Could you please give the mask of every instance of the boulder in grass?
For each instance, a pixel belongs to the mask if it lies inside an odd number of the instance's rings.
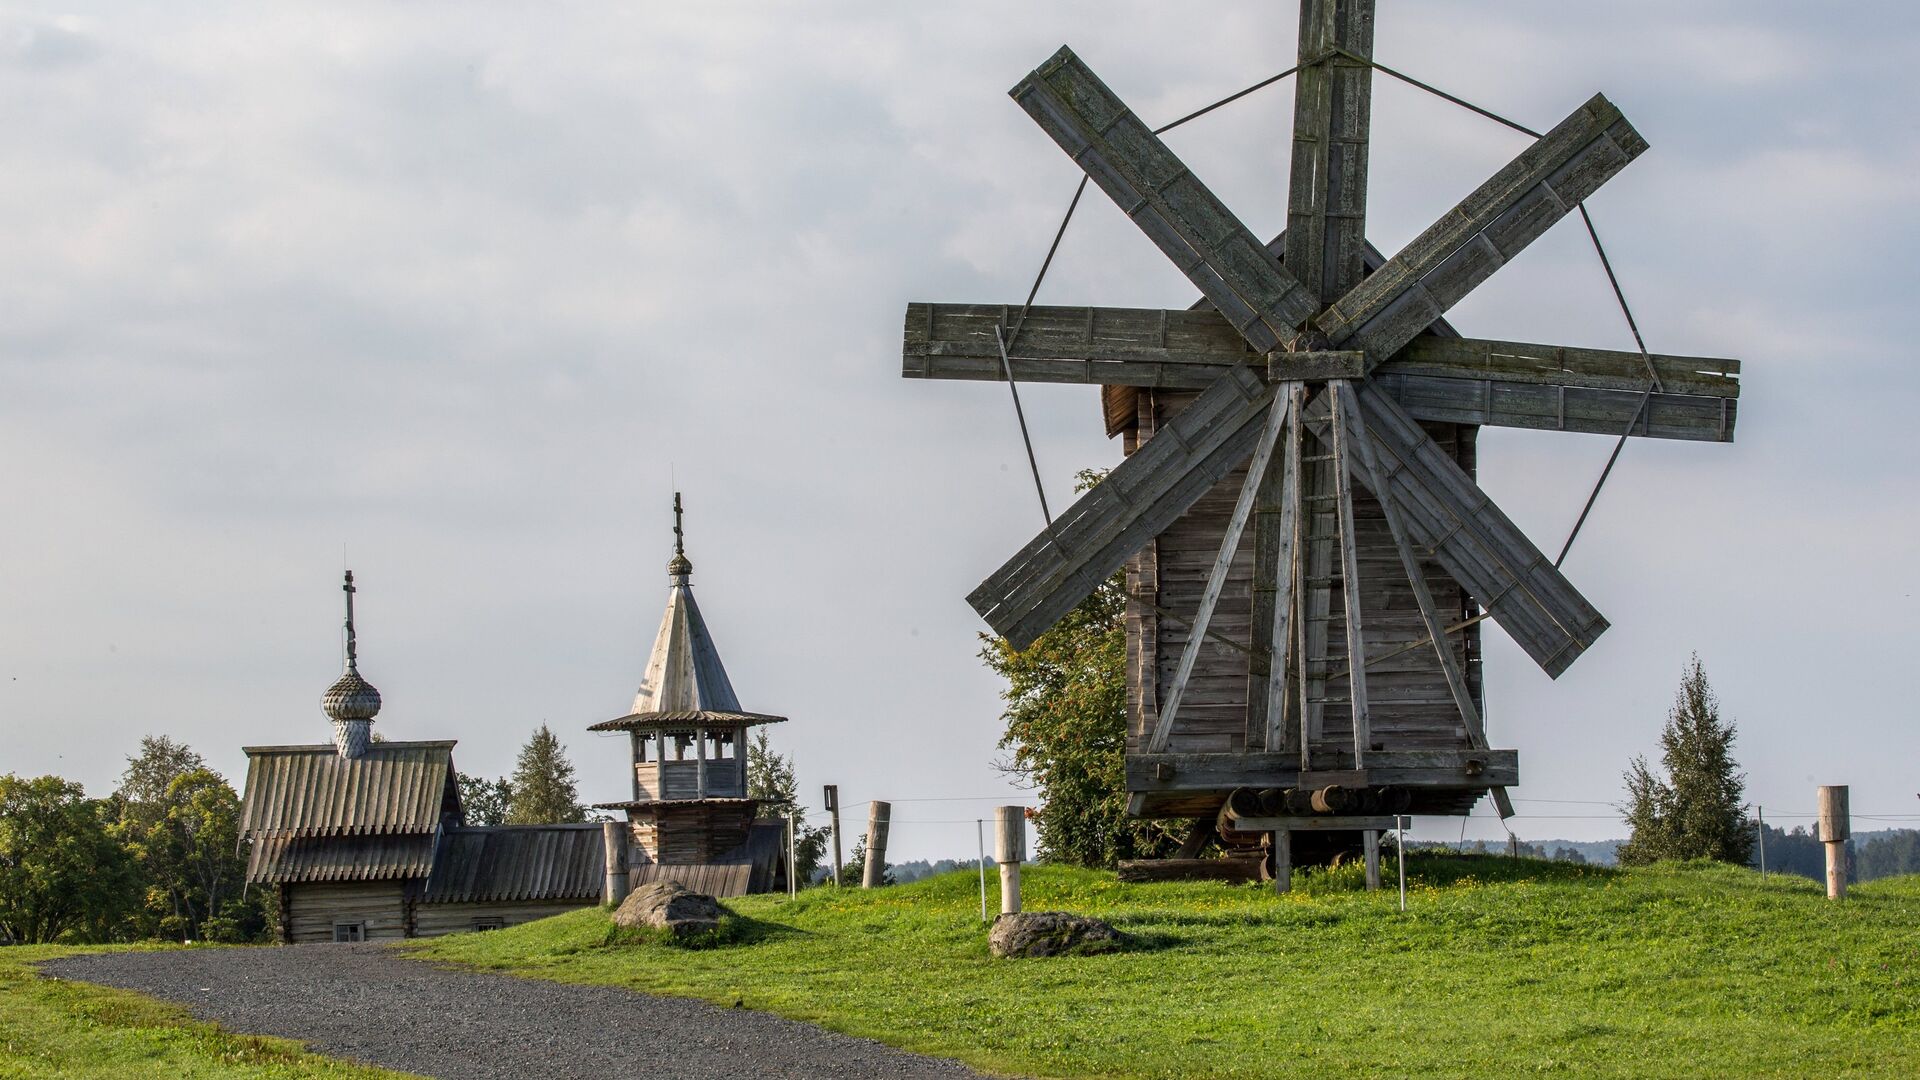
[[[712,896],[692,891],[678,882],[669,880],[647,884],[629,894],[612,916],[615,926],[628,929],[662,929],[677,939],[715,932],[721,918],[733,914]]]
[[[1019,912],[999,915],[989,934],[989,952],[998,957],[1042,957],[1062,955],[1083,955],[1116,951],[1124,945],[1124,937],[1110,925],[1099,919],[1062,912]]]

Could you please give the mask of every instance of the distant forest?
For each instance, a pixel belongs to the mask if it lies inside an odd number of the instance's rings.
[[[1855,832],[1850,842],[1850,882],[1865,882],[1891,876],[1920,873],[1920,830],[1901,829]],[[1825,855],[1823,845],[1805,826],[1786,830],[1769,826],[1765,830],[1764,854],[1767,871],[1792,873],[1818,881],[1825,881]],[[1553,839],[1534,843],[1520,842],[1519,853],[1524,857],[1591,863],[1610,866],[1616,863],[1615,850],[1624,840],[1587,842]],[[1506,843],[1475,840],[1436,845],[1458,850],[1503,853],[1510,848]],[[1750,865],[1759,866],[1759,851]]]

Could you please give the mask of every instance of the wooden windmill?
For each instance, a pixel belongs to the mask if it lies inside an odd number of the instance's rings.
[[[1379,829],[1386,813],[1464,814],[1488,791],[1503,818],[1513,813],[1504,788],[1519,781],[1517,753],[1488,745],[1478,669],[1478,621],[1490,616],[1550,675],[1559,676],[1609,625],[1474,482],[1474,435],[1481,424],[1730,442],[1737,398],[1737,362],[1461,338],[1441,316],[1640,154],[1647,145],[1611,102],[1596,94],[1389,260],[1370,249],[1364,233],[1373,36],[1373,0],[1303,0],[1287,231],[1263,245],[1074,53],[1064,48],[1014,88],[1011,95],[1199,289],[1205,300],[1186,311],[910,304],[905,324],[904,373],[911,378],[1102,383],[1111,433],[1126,434],[1128,458],[968,597],[992,628],[1022,648],[1123,566],[1128,570],[1129,812],[1146,817],[1199,817],[1272,835],[1283,882],[1289,832],[1317,828]]]

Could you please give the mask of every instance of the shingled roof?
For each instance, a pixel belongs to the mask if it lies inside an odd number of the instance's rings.
[[[668,565],[670,586],[666,609],[629,715],[592,725],[588,730],[601,731],[645,728],[738,727],[784,722],[784,717],[743,711],[715,645],[691,590],[692,566],[677,540],[675,555]],[[680,533],[676,495],[676,538]]]
[[[244,834],[318,837],[387,834],[433,834],[446,814],[459,815],[460,803],[451,753],[455,741],[374,743],[360,757],[344,758],[332,744],[243,748],[250,760],[239,830]]]
[[[433,867],[436,841],[434,833],[361,836],[307,836],[283,833],[258,835],[252,841],[246,876],[247,882],[287,884],[325,882],[408,880],[427,877]]]
[[[580,899],[599,900],[604,886],[605,858],[600,823],[450,828],[444,833],[423,900],[429,903],[485,902]]]

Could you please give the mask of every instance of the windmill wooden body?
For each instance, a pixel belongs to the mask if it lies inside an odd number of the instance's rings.
[[[1512,814],[1505,788],[1519,781],[1517,752],[1488,744],[1478,666],[1479,620],[1490,616],[1550,675],[1559,676],[1607,627],[1606,620],[1473,482],[1479,424],[1730,442],[1738,390],[1736,362],[1463,338],[1442,320],[1449,308],[1637,157],[1647,146],[1615,106],[1596,94],[1389,260],[1369,247],[1364,234],[1373,25],[1372,0],[1303,0],[1287,231],[1264,244],[1067,48],[1022,80],[1011,95],[1200,290],[1203,300],[1186,311],[914,303],[907,310],[902,370],[910,378],[1100,383],[1110,434],[1125,435],[1128,458],[968,597],[992,628],[1021,648],[1124,566],[1128,584],[1129,812],[1145,817],[1215,817],[1227,828],[1273,833],[1334,827],[1378,829],[1385,813],[1465,814],[1489,791],[1502,817]]]

